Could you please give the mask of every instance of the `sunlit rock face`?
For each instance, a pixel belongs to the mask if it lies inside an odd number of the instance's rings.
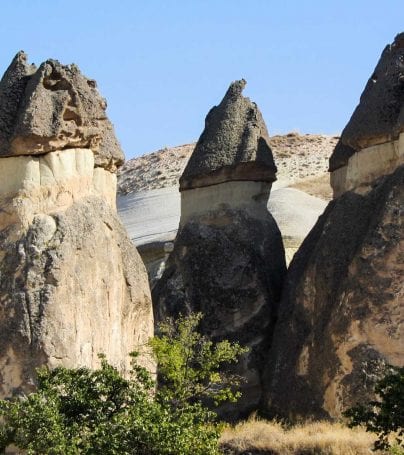
[[[281,308],[267,367],[265,400],[267,409],[273,414],[291,417],[339,418],[344,410],[358,402],[372,398],[373,386],[382,373],[385,364],[404,365],[404,338],[403,325],[404,303],[404,237],[403,232],[404,166],[402,162],[404,93],[403,38],[402,33],[386,48],[336,149],[330,161],[335,196],[296,254],[289,269],[281,304]]]
[[[129,368],[128,354],[138,346],[145,343],[153,331],[152,307],[146,271],[138,254],[117,217],[115,204],[116,194],[116,169],[123,161],[123,155],[105,113],[105,104],[95,88],[95,82],[84,77],[75,66],[64,66],[51,59],[37,69],[26,63],[26,55],[19,52],[0,82],[0,397],[31,390],[35,385],[35,368],[44,364],[53,367],[59,365],[96,367],[99,363],[98,354],[103,353],[124,372]]]
[[[236,367],[237,372],[247,380],[242,387],[243,398],[236,404],[221,409],[222,414],[232,416],[245,415],[257,407],[261,397],[261,374],[265,355],[270,345],[284,276],[286,271],[284,250],[280,232],[266,206],[276,171],[271,150],[268,145],[266,128],[257,106],[241,94],[246,81],[239,81],[232,84],[221,103],[210,111],[206,120],[206,126],[180,180],[181,202],[181,214],[180,227],[162,277],[153,288],[153,303],[157,319],[193,311],[202,312],[204,316],[201,327],[204,333],[217,340],[225,338],[248,346],[250,350]]]
[[[378,177],[392,173],[399,166],[404,163],[404,33],[397,35],[393,43],[385,48],[375,69],[368,81],[359,103],[349,122],[345,128],[330,160],[331,184],[336,198],[345,191],[355,190],[363,192]]]

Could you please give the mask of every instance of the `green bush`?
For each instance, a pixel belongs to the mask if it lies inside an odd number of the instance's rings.
[[[390,448],[392,453],[403,453],[404,445],[404,367],[396,367],[388,366],[387,371],[383,378],[376,383],[375,390],[378,399],[365,404],[359,405],[347,410],[344,415],[350,419],[349,426],[365,425],[367,431],[376,433],[378,437],[374,448],[383,450]],[[394,445],[390,444],[390,436],[395,440]]]
[[[125,378],[101,356],[101,368],[93,371],[86,368],[69,369],[60,367],[50,371],[44,368],[38,370],[38,384],[37,391],[23,398],[0,402],[0,452],[11,444],[32,454],[56,455],[91,454],[189,455],[214,455],[219,453],[218,442],[221,426],[216,420],[216,415],[203,406],[200,400],[204,397],[212,397],[217,401],[237,398],[231,389],[237,379],[219,371],[223,363],[235,361],[237,356],[244,351],[239,345],[226,342],[214,344],[196,332],[201,315],[192,315],[188,318],[180,318],[176,323],[172,322],[161,325],[161,334],[150,341],[150,345],[160,366],[160,373],[164,384],[157,392],[149,372],[137,363],[137,354],[132,354],[132,369],[130,378]]]
[[[235,402],[240,396],[237,387],[242,379],[237,375],[229,373],[227,369],[221,366],[237,362],[238,357],[249,350],[236,343],[231,343],[226,340],[215,343],[199,333],[197,329],[202,317],[201,312],[185,317],[180,317],[174,322],[171,318],[159,325],[158,335],[149,342],[158,364],[158,368],[161,379],[159,388],[161,395],[170,400],[173,406],[177,407],[192,402],[203,402],[210,399],[216,405],[225,401]]]

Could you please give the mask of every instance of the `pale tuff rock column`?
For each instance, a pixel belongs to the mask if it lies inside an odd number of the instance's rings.
[[[99,364],[98,353],[103,353],[124,372],[129,368],[128,354],[147,341],[153,332],[152,308],[146,272],[140,258],[117,217],[115,204],[116,190],[116,170],[124,158],[111,125],[105,114],[106,104],[97,91],[95,82],[84,77],[75,65],[65,66],[51,59],[37,68],[27,65],[25,53],[18,53],[0,83],[0,397],[31,390],[35,383],[35,368],[44,364],[53,367],[58,365],[95,367]]]
[[[385,364],[404,365],[404,334],[403,330],[404,294],[403,253],[404,249],[403,214],[404,188],[403,144],[404,122],[404,34],[400,34],[383,52],[380,60],[366,86],[361,98],[330,159],[331,182],[334,189],[334,198],[299,249],[289,268],[280,314],[267,367],[266,392],[267,407],[274,414],[292,417],[326,417],[339,418],[344,410],[360,401],[370,401],[375,383],[382,373]]]
[[[205,129],[202,134],[180,180],[181,202],[181,218],[179,231],[162,277],[153,288],[153,305],[158,319],[192,311],[203,312],[202,331],[216,340],[226,338],[250,347],[250,352],[238,363],[237,372],[247,380],[242,389],[243,397],[238,403],[221,409],[222,414],[231,416],[246,415],[258,406],[261,396],[261,372],[265,355],[270,345],[273,327],[276,317],[283,279],[286,271],[284,252],[281,235],[275,221],[267,210],[267,203],[272,183],[275,179],[276,169],[268,142],[268,134],[260,112],[256,105],[241,95],[246,81],[240,81],[232,83],[220,104],[212,109],[207,116]]]

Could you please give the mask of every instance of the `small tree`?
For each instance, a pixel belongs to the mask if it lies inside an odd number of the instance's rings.
[[[377,382],[375,388],[375,392],[379,399],[368,403],[356,406],[347,410],[344,415],[350,419],[349,426],[365,425],[367,431],[376,433],[378,438],[374,446],[375,450],[380,449],[386,449],[390,448],[389,436],[393,435],[397,449],[404,449],[404,367],[398,367],[388,366],[384,377]]]
[[[224,366],[237,362],[238,357],[249,350],[236,343],[231,343],[226,340],[215,343],[198,332],[198,327],[203,315],[199,312],[186,317],[180,316],[176,321],[169,319],[159,325],[159,333],[149,342],[158,364],[158,368],[161,379],[161,383],[159,387],[159,393],[166,399],[170,399],[175,407],[180,407],[187,403],[202,402],[207,399],[213,400],[215,406],[224,401],[236,402],[240,395],[237,388],[243,378],[229,372]]]
[[[137,364],[137,354],[132,354],[132,369],[130,378],[125,378],[101,356],[101,367],[97,371],[84,368],[71,369],[60,367],[50,371],[44,367],[38,370],[38,392],[10,401],[0,401],[0,452],[11,444],[27,451],[28,455],[118,454],[159,455],[217,455],[220,426],[215,420],[216,415],[204,407],[199,398],[203,396],[215,396],[219,401],[226,398],[234,399],[236,395],[228,389],[232,386],[230,375],[225,379],[219,368],[223,362],[235,361],[237,355],[244,351],[238,345],[225,342],[215,345],[195,332],[201,315],[191,316],[177,322],[164,324],[159,335],[149,343],[160,364],[164,387],[156,392],[154,383],[149,372]],[[188,338],[186,349],[179,345],[186,333]],[[168,364],[171,360],[176,363],[172,368]],[[197,371],[200,366],[204,372]]]

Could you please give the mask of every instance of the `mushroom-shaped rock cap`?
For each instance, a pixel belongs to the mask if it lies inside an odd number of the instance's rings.
[[[76,65],[61,65],[57,60],[47,60],[37,69],[32,65],[28,65],[26,55],[21,51],[13,60],[0,82],[0,156],[33,155],[69,148],[90,148],[94,152],[96,165],[113,170],[123,162],[124,156],[116,138],[112,125],[106,115],[106,101],[100,96],[94,80],[87,79],[80,71]]]
[[[271,150],[268,144],[269,140],[267,129],[257,105],[241,94],[246,83],[245,79],[232,83],[220,104],[212,108],[205,119],[205,128],[180,179],[180,191],[230,181],[242,180],[271,182],[275,180],[276,168]]]
[[[404,33],[400,33],[395,38],[393,44],[386,46],[377,65],[360,98],[360,102],[342,133],[340,141],[337,145],[330,159],[330,171],[333,171],[347,164],[348,160],[355,152],[373,145],[389,142],[396,139],[404,130]]]

